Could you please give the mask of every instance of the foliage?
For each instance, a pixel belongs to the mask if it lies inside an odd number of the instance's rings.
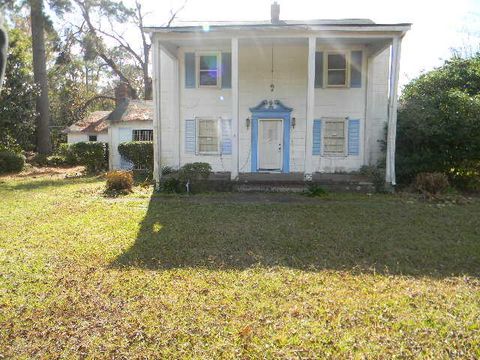
[[[424,194],[429,196],[434,195],[438,195],[442,193],[449,188],[449,184],[448,177],[442,173],[418,173],[415,179],[414,185],[417,190]]]
[[[6,77],[0,95],[0,128],[2,129],[0,137],[0,142],[11,144],[17,144],[24,150],[32,150],[35,145],[35,123],[37,114],[35,108],[35,99],[38,93],[38,90],[34,83],[33,76],[31,43],[30,36],[22,25],[8,31],[9,37],[9,55],[7,60]]]
[[[314,197],[323,196],[327,194],[328,193],[325,189],[318,185],[314,183],[309,183],[307,189],[304,194],[310,197]]]
[[[2,179],[0,183],[0,274],[1,299],[0,328],[0,349],[4,358],[70,358],[184,358],[223,359],[232,358],[261,359],[322,357],[343,359],[420,358],[479,358],[480,276],[480,245],[478,238],[480,202],[439,207],[425,202],[408,202],[381,195],[331,194],[328,201],[287,195],[265,194],[260,197],[239,194],[205,195],[189,198],[134,193],[117,202],[97,195],[105,185],[100,178],[54,179],[49,175],[35,178]],[[289,197],[294,203],[282,202]]]
[[[133,183],[133,174],[129,171],[124,171],[116,170],[107,172],[106,177],[106,192],[125,192],[127,193],[132,191]]]
[[[134,164],[134,169],[138,169],[150,171],[153,171],[154,160],[153,157],[153,142],[149,141],[138,141],[134,142],[127,142],[119,144],[118,149],[120,155],[124,157],[128,160]]]
[[[87,173],[88,172],[94,173],[99,171],[104,170],[108,167],[107,151],[107,147],[105,143],[97,142],[79,142],[70,145],[71,150],[78,164],[86,166]]]
[[[20,153],[23,151],[22,150],[21,146],[17,143],[16,139],[12,137],[9,133],[5,131],[5,132],[1,133],[0,136],[0,151],[12,151],[16,153]]]
[[[64,156],[56,155],[51,155],[46,158],[46,164],[49,166],[62,166],[67,165],[67,162],[65,157]]]
[[[377,166],[367,165],[365,165],[360,168],[360,174],[364,175],[369,177],[373,184],[376,192],[381,193],[386,191],[385,186],[385,169],[381,167]]]
[[[174,173],[176,171],[170,166],[162,166],[161,172],[162,176],[164,176],[169,175]]]
[[[73,166],[78,164],[79,160],[78,161],[75,151],[74,153],[74,149],[71,145],[73,144],[63,143],[57,147],[55,154],[56,155],[65,159],[65,164]]]
[[[174,176],[167,176],[169,177],[162,178],[160,182],[160,190],[161,192],[170,193],[181,193],[185,191],[185,190],[178,178]]]
[[[210,164],[201,162],[195,162],[193,163],[187,163],[181,167],[178,173],[178,177],[181,182],[185,183],[189,182],[191,183],[200,180],[204,180],[208,179],[209,175],[210,175],[212,170]]]
[[[465,177],[479,178],[480,170],[480,54],[470,59],[454,58],[439,68],[422,75],[406,86],[402,95],[398,116],[397,141],[397,174],[400,182],[408,183],[420,172],[439,172],[447,174],[454,185],[458,186],[465,182]]]
[[[30,163],[33,165],[41,167],[46,166],[48,163],[47,158],[49,157],[45,154],[40,153],[36,153],[29,159],[29,163]]]
[[[25,163],[25,158],[23,155],[16,153],[12,151],[0,151],[0,173],[8,173],[19,172],[23,170]]]

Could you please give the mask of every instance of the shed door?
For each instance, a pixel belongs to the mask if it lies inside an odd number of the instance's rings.
[[[282,119],[259,119],[258,148],[259,170],[267,170],[278,171],[282,169],[283,139],[283,123]]]
[[[124,142],[128,142],[132,141],[132,129],[128,128],[119,128],[118,131],[118,144],[120,144]],[[120,168],[122,169],[129,170],[133,168],[133,164],[122,156],[120,156]]]

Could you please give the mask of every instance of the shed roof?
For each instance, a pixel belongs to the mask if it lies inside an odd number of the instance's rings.
[[[153,121],[154,113],[154,106],[152,100],[134,100],[126,98],[121,100],[114,110],[108,116],[107,120],[112,121],[124,122],[137,121]]]
[[[110,113],[110,111],[94,111],[86,116],[82,119],[73,124],[66,129],[67,133],[79,132],[84,133],[106,133],[108,125],[105,120]]]

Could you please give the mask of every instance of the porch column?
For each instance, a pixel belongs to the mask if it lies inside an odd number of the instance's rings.
[[[158,188],[161,175],[161,99],[160,79],[161,75],[161,58],[160,54],[161,52],[160,43],[152,35],[152,61],[153,65],[152,78],[153,98],[154,106],[153,133],[154,163],[154,168],[153,175],[155,183],[155,187]]]
[[[401,37],[394,37],[392,43],[391,60],[389,97],[388,118],[387,144],[386,165],[386,182],[392,185],[396,185],[395,162],[396,129],[397,120],[398,90],[399,71],[400,67],[401,43]]]
[[[313,142],[313,127],[314,117],[315,95],[314,82],[315,84],[315,63],[316,41],[316,37],[310,36],[308,39],[308,70],[307,93],[306,125],[305,132],[305,169],[304,174],[305,180],[311,180],[313,172],[312,150]]]
[[[238,69],[238,38],[231,38],[232,70],[232,74],[231,78],[232,86],[232,149],[231,172],[231,179],[235,181],[238,177],[239,171],[239,92]]]

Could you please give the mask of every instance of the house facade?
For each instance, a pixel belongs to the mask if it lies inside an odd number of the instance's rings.
[[[394,160],[397,95],[401,41],[411,24],[376,24],[369,20],[339,20],[283,21],[279,19],[279,6],[273,3],[271,22],[189,24],[173,27],[148,27],[152,40],[154,96],[155,114],[153,124],[154,131],[155,177],[159,181],[162,165],[177,168],[189,162],[208,162],[215,172],[229,172],[233,180],[238,179],[244,173],[302,173],[307,181],[316,173],[355,172],[363,165],[375,164],[382,156],[381,147],[387,130],[386,182],[395,184],[395,167]]]

